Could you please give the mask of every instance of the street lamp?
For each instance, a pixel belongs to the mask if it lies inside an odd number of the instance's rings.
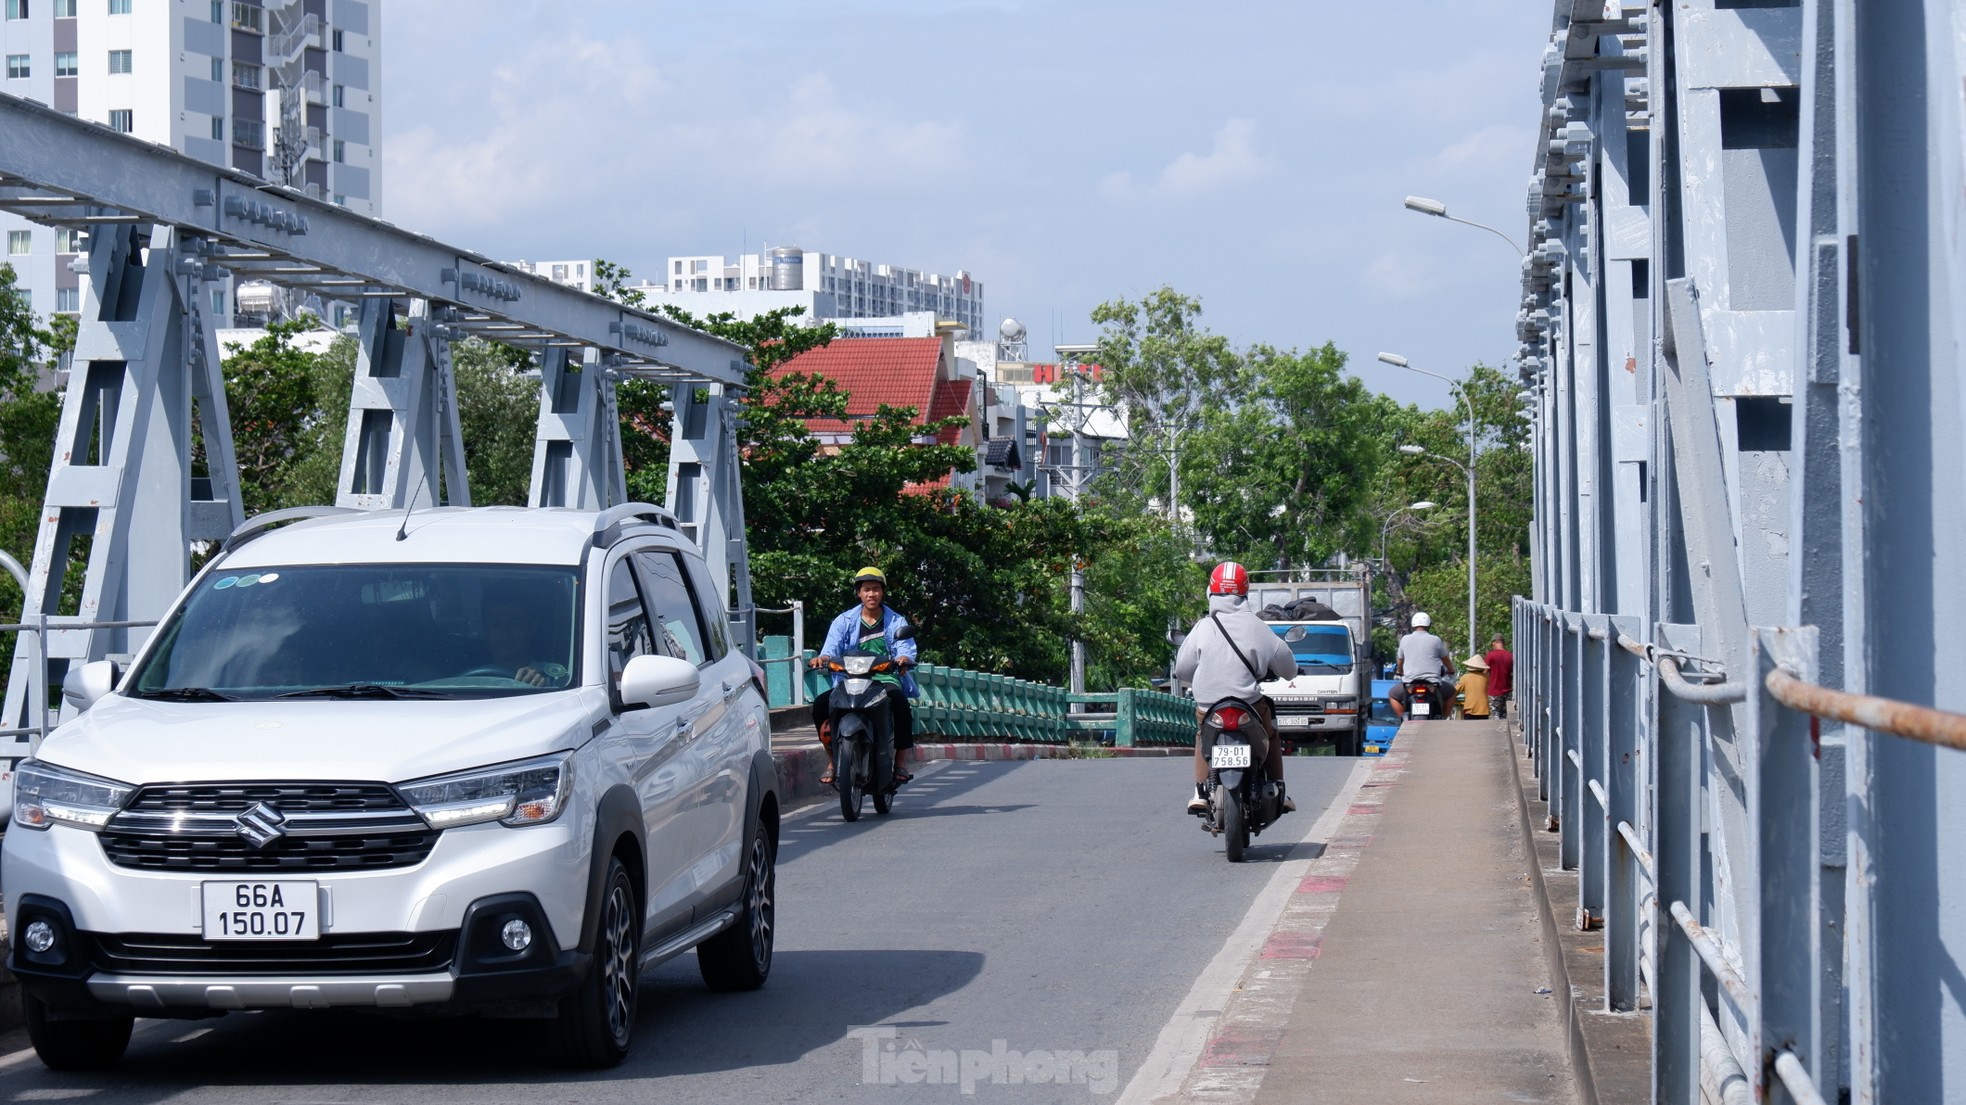
[[[1437,457],[1463,468],[1466,475],[1469,516],[1468,558],[1468,637],[1471,651],[1476,645],[1476,500],[1475,477],[1477,454],[1477,428],[1474,409],[1468,388],[1463,383],[1459,390],[1469,413],[1468,437],[1469,458],[1465,467],[1447,457]],[[1381,351],[1376,357],[1381,362],[1429,376],[1452,385],[1460,383],[1452,379],[1411,365],[1404,356]],[[1415,455],[1422,454],[1434,456],[1417,446],[1400,446],[1401,452]]]
[[[1382,525],[1380,546],[1381,554],[1379,559],[1383,566],[1387,560],[1387,539],[1393,523],[1403,515],[1409,515],[1435,508],[1439,504],[1428,500],[1421,500],[1395,511],[1388,515],[1386,522]]]
[[[1494,227],[1464,219],[1448,214],[1446,206],[1439,201],[1423,197],[1407,196],[1404,201],[1404,206],[1412,211],[1485,230],[1507,242],[1520,258],[1526,258],[1524,251],[1507,235]]]

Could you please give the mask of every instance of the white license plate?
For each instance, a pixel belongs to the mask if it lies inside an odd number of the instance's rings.
[[[1211,755],[1211,765],[1215,768],[1248,768],[1251,762],[1250,748],[1247,744],[1235,743],[1218,743],[1213,747]]]
[[[1312,726],[1318,719],[1304,715],[1294,715],[1278,714],[1277,719],[1278,726],[1286,728],[1299,728]]]
[[[1431,704],[1424,701],[1415,701],[1412,706],[1412,712],[1415,717],[1426,717],[1431,715]]]
[[[314,940],[320,937],[318,920],[319,904],[318,884],[314,881],[268,880],[267,881],[203,882],[203,937],[209,941],[274,940]]]

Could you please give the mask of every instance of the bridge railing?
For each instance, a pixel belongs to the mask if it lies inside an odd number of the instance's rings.
[[[950,739],[1058,743],[1081,739],[1121,747],[1152,745],[1192,745],[1195,727],[1193,700],[1159,692],[1131,688],[1103,694],[1071,695],[1061,687],[1011,677],[924,663],[913,669],[921,694],[911,703],[916,735]],[[803,701],[811,701],[832,686],[829,675],[808,669],[803,671]],[[770,681],[770,704],[776,708],[796,704],[775,678]],[[815,653],[807,649],[801,659],[808,662]]]
[[[1578,873],[1577,928],[1604,930],[1606,1011],[1652,1009],[1659,1101],[1695,1100],[1699,1085],[1765,1088],[1772,1079],[1793,1102],[1822,1102],[1816,1081],[1846,1030],[1844,1002],[1850,933],[1866,924],[1866,902],[1846,902],[1846,817],[1879,799],[1870,782],[1844,772],[1844,736],[1824,738],[1825,721],[1907,741],[1966,751],[1966,715],[1817,685],[1817,633],[1812,627],[1761,627],[1751,632],[1753,672],[1743,675],[1701,656],[1696,626],[1659,624],[1650,643],[1637,640],[1631,618],[1571,612],[1518,599],[1514,624],[1525,745],[1550,815],[1544,828],[1560,833],[1560,865]]]

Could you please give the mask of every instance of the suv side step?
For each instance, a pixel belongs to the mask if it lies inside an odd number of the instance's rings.
[[[698,944],[726,928],[735,920],[735,911],[725,909],[704,922],[693,927],[643,956],[643,970],[658,962],[669,958]]]

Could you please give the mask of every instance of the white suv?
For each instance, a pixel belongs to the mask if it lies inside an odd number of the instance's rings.
[[[134,1017],[206,1016],[237,1009],[353,1007],[547,1017],[561,1057],[575,1065],[610,1066],[626,1056],[635,1019],[638,977],[652,964],[695,947],[703,979],[715,989],[755,989],[771,968],[779,804],[759,669],[730,645],[724,605],[699,555],[660,508],[636,504],[600,511],[494,508],[365,513],[307,510],[264,516],[240,528],[179,598],[127,671],[102,661],[70,674],[63,693],[82,710],[18,765],[13,822],[0,851],[0,878],[32,1044],[50,1068],[113,1064],[126,1047]]]

